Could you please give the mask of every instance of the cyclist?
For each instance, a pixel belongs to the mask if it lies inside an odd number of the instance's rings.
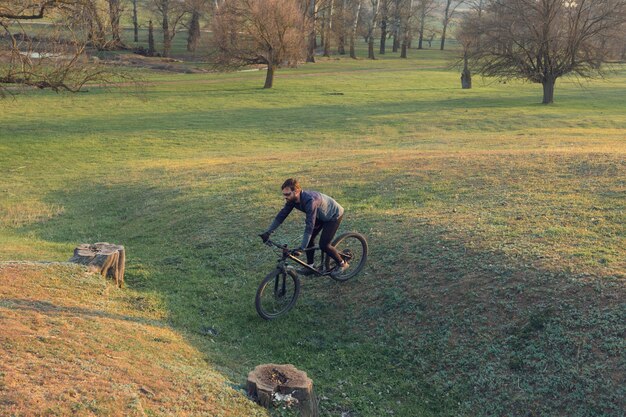
[[[319,243],[320,249],[336,261],[336,266],[330,274],[336,277],[348,268],[349,264],[341,258],[338,252],[331,244],[333,238],[338,229],[343,217],[344,209],[332,198],[317,191],[303,190],[296,178],[288,178],[281,187],[285,205],[277,215],[267,230],[260,235],[264,243],[268,240],[272,232],[280,226],[294,208],[306,213],[305,227],[302,242],[299,248],[293,251],[294,256],[300,256],[304,248],[313,248],[316,236],[322,231]],[[308,265],[314,267],[314,250],[306,251]],[[312,275],[313,271],[303,268],[297,271],[304,275]]]

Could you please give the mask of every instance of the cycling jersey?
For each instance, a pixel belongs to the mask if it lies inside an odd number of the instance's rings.
[[[312,235],[316,221],[327,222],[338,220],[343,214],[344,210],[334,199],[322,193],[315,191],[302,190],[300,196],[300,202],[287,202],[277,215],[267,231],[271,233],[280,226],[294,208],[298,209],[306,214],[305,230],[302,240],[301,248],[307,248]]]

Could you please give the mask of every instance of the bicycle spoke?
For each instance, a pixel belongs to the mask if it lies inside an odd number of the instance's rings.
[[[256,303],[257,310],[262,317],[267,319],[271,319],[287,312],[294,305],[299,293],[299,282],[295,275],[284,273],[280,270],[276,270],[265,278],[257,292]]]
[[[350,264],[349,268],[338,276],[333,276],[333,278],[339,281],[345,281],[351,278],[360,272],[361,269],[363,268],[367,258],[367,243],[364,237],[357,233],[350,232],[338,237],[334,245],[342,258]],[[326,264],[328,269],[331,270],[336,267],[337,263],[331,258],[328,258]]]

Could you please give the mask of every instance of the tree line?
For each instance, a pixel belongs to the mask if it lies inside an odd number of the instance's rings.
[[[556,79],[571,72],[586,77],[600,73],[604,62],[626,58],[626,0],[0,0],[0,83],[16,83],[60,90],[79,90],[86,82],[105,77],[106,72],[98,63],[85,58],[86,49],[111,50],[137,47],[141,28],[148,28],[148,48],[139,51],[148,55],[170,56],[174,37],[186,32],[188,52],[198,52],[203,27],[210,33],[208,45],[200,53],[210,54],[210,60],[220,69],[230,69],[256,64],[267,66],[266,88],[272,87],[276,68],[316,61],[316,56],[336,54],[357,58],[356,44],[362,40],[367,46],[367,59],[376,59],[377,54],[398,53],[405,59],[410,48],[423,49],[427,45],[445,49],[451,31],[462,46],[464,87],[471,87],[471,72],[503,78],[521,78],[544,85],[544,103],[552,102]],[[33,38],[21,23],[45,20],[52,23],[45,40]],[[129,46],[122,35],[122,21],[133,22],[133,40]],[[155,26],[159,28],[161,49],[156,51],[154,39]]]

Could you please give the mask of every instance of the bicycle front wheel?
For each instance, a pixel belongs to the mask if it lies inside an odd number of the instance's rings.
[[[346,281],[359,273],[365,265],[368,253],[368,245],[364,236],[355,232],[349,232],[341,235],[333,241],[333,245],[339,253],[342,258],[350,264],[349,268],[339,275],[330,277],[341,282]],[[328,255],[325,264],[326,270],[331,270],[336,266],[336,262]]]
[[[299,295],[300,289],[300,282],[295,272],[290,270],[285,271],[277,268],[265,277],[261,283],[257,291],[255,303],[258,314],[263,318],[267,320],[272,320],[288,312],[295,304]]]

